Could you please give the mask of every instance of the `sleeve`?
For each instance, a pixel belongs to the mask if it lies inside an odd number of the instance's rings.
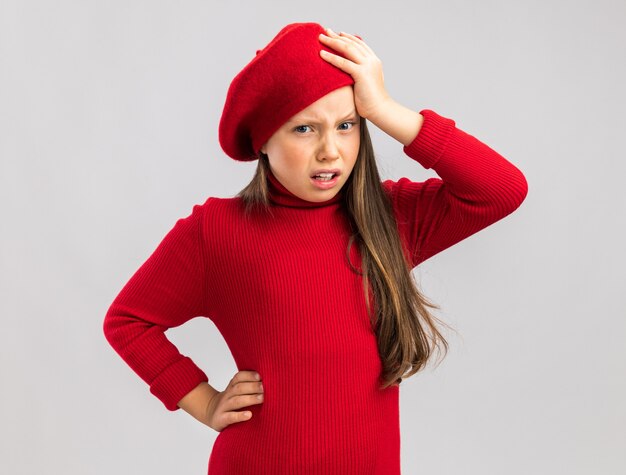
[[[108,310],[104,319],[103,328],[106,339],[127,364],[150,386],[150,391],[171,411],[177,410],[180,399],[200,383],[208,380],[207,376],[189,357],[183,356],[165,334],[167,329],[181,325],[195,316],[205,315],[205,264],[202,254],[201,226],[204,207],[196,204],[189,216],[178,220],[156,249],[127,282]]]
[[[522,172],[499,154],[471,135],[457,128],[453,120],[443,117],[426,108],[420,112],[424,118],[423,125],[412,143],[404,147],[404,152],[427,169],[433,169],[440,178],[431,178],[423,182],[413,182],[406,178],[402,178],[396,182],[387,179],[383,184],[391,199],[398,225],[399,232],[406,246],[414,267],[429,258],[510,214],[521,205],[527,194],[528,185]]]

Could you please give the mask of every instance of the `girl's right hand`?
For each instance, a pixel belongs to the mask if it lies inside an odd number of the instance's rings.
[[[207,405],[206,411],[206,419],[209,426],[219,432],[231,424],[248,420],[252,417],[251,411],[239,411],[237,410],[255,404],[259,404],[263,402],[263,387],[260,379],[260,375],[254,371],[238,371],[231,380],[225,390],[214,395]]]

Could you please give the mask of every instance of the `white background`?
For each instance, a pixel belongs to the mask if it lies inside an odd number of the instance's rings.
[[[4,474],[204,474],[216,433],[181,411],[169,412],[106,343],[101,323],[111,301],[176,221],[209,196],[234,196],[250,179],[255,165],[231,161],[218,147],[217,128],[228,85],[236,73],[288,22],[312,21],[361,35],[383,61],[387,88],[395,99],[413,109],[431,108],[504,155],[526,174],[530,194],[517,212],[424,263],[416,273],[426,294],[442,306],[439,315],[458,331],[448,334],[452,350],[441,365],[418,374],[401,385],[402,473],[454,475],[463,474],[626,474],[626,306],[619,294],[626,282],[624,164],[626,58],[626,4],[622,1],[351,1],[275,2],[207,1],[61,1],[5,0],[0,3],[0,319],[0,472]],[[222,390],[237,369],[218,331],[208,319],[196,319],[169,333],[173,341],[205,370],[214,386]],[[384,177],[423,179],[432,175],[404,156],[401,145],[374,129],[373,138]]]

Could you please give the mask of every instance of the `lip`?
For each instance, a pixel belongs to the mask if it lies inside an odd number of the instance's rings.
[[[310,176],[312,178],[317,175],[321,173],[332,173],[336,175],[336,177],[335,178],[341,175],[341,171],[338,169],[318,169],[313,172]]]
[[[326,190],[332,188],[337,184],[339,176],[341,175],[341,171],[338,169],[318,169],[311,175],[310,179],[313,185],[317,188],[322,190]],[[314,176],[321,173],[332,173],[336,175],[330,180],[326,181],[319,181],[314,178]]]

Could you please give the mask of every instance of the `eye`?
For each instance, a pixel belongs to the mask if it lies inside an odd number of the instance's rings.
[[[305,133],[309,130],[306,129],[310,129],[310,126],[306,125],[298,125],[300,126],[296,126],[293,130],[298,133],[301,134]]]
[[[339,125],[340,130],[350,130],[355,124],[355,122],[351,122],[349,121],[343,123]]]

